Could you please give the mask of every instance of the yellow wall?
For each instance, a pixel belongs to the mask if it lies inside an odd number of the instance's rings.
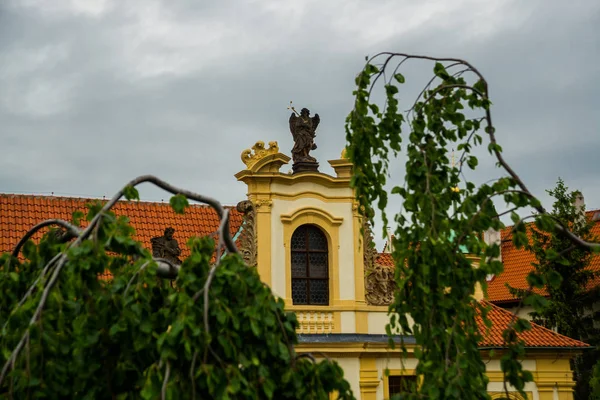
[[[235,176],[248,185],[248,197],[254,204],[257,212],[256,223],[258,248],[257,253],[258,270],[264,282],[271,286],[274,293],[285,300],[287,309],[295,311],[301,326],[300,333],[354,333],[385,334],[385,327],[389,320],[386,306],[370,306],[365,303],[364,290],[364,267],[360,229],[361,220],[350,184],[351,164],[345,159],[329,161],[336,171],[336,177],[320,173],[281,174],[279,168],[291,160],[283,154],[268,153],[263,157],[255,157],[245,170]],[[410,357],[402,363],[398,352],[388,350],[386,344],[341,344],[297,345],[298,352],[322,353],[339,362],[358,399],[381,400],[387,393],[386,368],[393,374],[413,374],[417,361]],[[291,298],[291,260],[290,245],[292,233],[303,224],[314,224],[320,227],[328,239],[330,284],[330,306],[293,306]],[[560,358],[554,352],[546,357],[529,358],[523,362],[526,369],[534,372],[536,383],[529,383],[526,389],[530,400],[571,400],[573,383],[568,358]],[[488,391],[495,396],[504,390],[499,359],[490,359],[486,363],[489,379]],[[484,295],[479,289],[477,296]]]
[[[388,378],[386,374],[386,368],[390,375],[415,375],[416,359],[412,358],[409,348],[409,357],[402,362],[399,351],[389,351],[382,345],[366,346],[354,343],[344,346],[343,344],[331,345],[322,344],[316,345],[298,345],[298,352],[327,353],[331,359],[337,361],[344,370],[344,376],[348,380],[357,399],[370,400],[380,400],[387,399]],[[537,353],[537,355],[532,354],[529,359],[523,361],[524,368],[533,373],[535,381],[526,384],[525,391],[529,400],[573,400],[572,390],[573,386],[572,376],[569,365],[568,354],[546,353]],[[499,356],[486,361],[486,373],[489,379],[488,390],[492,398],[504,397],[504,385]],[[510,385],[508,389],[511,399],[523,399]]]

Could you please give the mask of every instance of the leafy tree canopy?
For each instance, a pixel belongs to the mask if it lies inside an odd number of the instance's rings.
[[[216,255],[214,240],[207,238],[191,238],[188,244],[192,254],[184,261],[173,283],[161,278],[161,262],[153,260],[150,253],[132,238],[133,230],[125,217],[116,217],[109,208],[121,195],[136,198],[135,184],[149,180],[164,188],[167,184],[153,177],[142,177],[127,185],[110,203],[91,205],[86,219],[91,222],[85,230],[70,226],[78,239],[65,243],[60,239],[64,235],[51,231],[37,245],[28,240],[23,247],[24,262],[7,253],[0,260],[0,324],[1,366],[0,397],[23,398],[132,399],[234,398],[261,399],[328,399],[330,393],[337,392],[342,399],[354,399],[353,395],[340,367],[327,359],[317,363],[312,356],[297,355],[293,347],[297,342],[295,314],[284,312],[284,302],[274,297],[269,288],[261,282],[256,269],[245,265],[228,238],[227,212],[213,200],[174,188],[171,203],[176,211],[184,212],[188,197],[212,204],[223,219]],[[110,281],[97,279],[106,269],[114,276]]]
[[[388,332],[414,335],[418,348],[414,353],[418,361],[416,373],[424,378],[416,394],[405,393],[405,398],[488,399],[486,391],[488,382],[478,345],[481,335],[477,328],[476,315],[480,315],[488,326],[487,308],[473,298],[476,286],[486,287],[486,275],[499,275],[504,267],[496,259],[500,250],[498,245],[485,243],[483,233],[490,229],[503,228],[500,217],[509,213],[514,223],[513,240],[518,249],[528,244],[525,221],[533,218],[540,229],[561,231],[571,242],[583,247],[599,249],[599,245],[589,243],[569,231],[569,227],[549,215],[519,176],[504,159],[492,120],[489,86],[480,71],[467,61],[451,58],[440,58],[399,53],[381,53],[368,59],[362,72],[356,77],[355,104],[346,121],[347,153],[355,166],[352,182],[364,214],[372,219],[378,209],[384,224],[384,233],[390,222],[387,210],[389,196],[399,196],[403,208],[392,216],[395,223],[393,252],[396,268],[397,293],[390,307],[392,314]],[[505,390],[509,383],[524,395],[523,389],[532,376],[518,361],[524,354],[524,346],[517,333],[530,328],[530,323],[517,317],[503,333],[507,349],[503,353],[501,363],[505,378]],[[414,101],[400,105],[401,94],[405,97],[403,67],[416,62],[433,64],[433,75]],[[503,174],[500,178],[479,185],[467,178],[462,170],[476,170],[480,160],[473,154],[478,146],[485,146]],[[406,158],[404,178],[388,192],[387,186],[390,175],[390,162],[401,154]],[[527,278],[532,287],[556,286],[560,282],[555,273],[534,273]],[[529,289],[525,302],[540,307],[543,300]],[[476,268],[461,248],[479,257]],[[518,211],[534,208],[536,214],[520,218]],[[494,206],[495,201],[504,203],[506,211],[498,214]],[[460,154],[458,164],[451,161],[452,148]]]
[[[536,257],[537,262],[532,265],[539,274],[553,274],[559,282],[556,286],[546,285],[545,289],[549,298],[541,300],[543,307],[531,314],[534,321],[567,336],[588,342],[597,348],[575,358],[573,366],[576,383],[575,392],[576,399],[587,400],[590,396],[589,382],[592,377],[594,363],[600,365],[600,352],[597,347],[600,343],[600,313],[594,310],[594,305],[600,304],[600,286],[591,286],[600,273],[589,268],[592,255],[590,249],[576,245],[560,231],[556,230],[549,232],[543,231],[532,225],[530,230],[532,241],[529,247]],[[546,192],[555,199],[550,214],[582,239],[589,241],[598,240],[590,233],[595,222],[585,218],[585,206],[578,203],[580,192],[570,192],[563,181],[559,179],[555,188]],[[522,291],[515,290],[515,294],[522,295]]]

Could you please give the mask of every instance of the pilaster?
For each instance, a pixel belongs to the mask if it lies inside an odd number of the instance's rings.
[[[575,385],[569,359],[537,359],[537,371],[534,376],[538,391],[540,400],[573,400],[573,389]]]
[[[363,400],[376,400],[376,395],[378,387],[381,381],[380,381],[376,363],[376,358],[372,357],[365,357],[360,359],[359,381],[361,398]]]

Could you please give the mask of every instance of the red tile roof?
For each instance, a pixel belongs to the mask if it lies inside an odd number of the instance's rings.
[[[183,258],[190,255],[186,243],[190,237],[211,235],[218,229],[219,221],[215,211],[208,206],[191,205],[183,215],[175,214],[169,204],[163,203],[122,201],[117,203],[113,209],[115,214],[129,217],[131,224],[136,229],[136,237],[146,248],[151,248],[150,239],[163,234],[165,228],[171,225],[175,230],[175,237],[179,242]],[[54,218],[70,220],[74,211],[79,210],[86,212],[85,205],[97,199],[21,195],[12,195],[0,194],[0,252],[8,252],[12,250],[20,238],[34,225],[46,219]],[[520,335],[528,347],[588,347],[585,343],[568,338],[532,323],[533,329]],[[481,346],[501,347],[503,343],[501,333],[513,318],[513,314],[492,304],[492,309],[488,316],[494,324],[490,332],[485,333]],[[242,214],[232,207],[228,207],[230,211],[230,230],[233,237],[238,231],[242,222]],[[377,263],[386,266],[394,266],[391,253],[379,253],[377,259]],[[482,333],[487,331],[481,319],[477,320]],[[34,239],[41,237],[42,231],[34,236]],[[81,221],[84,226],[88,221]],[[511,270],[509,261],[509,275]]]
[[[488,300],[498,304],[514,302],[516,301],[515,297],[511,295],[506,285],[507,283],[513,287],[524,289],[528,288],[526,277],[533,268],[531,264],[536,260],[534,254],[523,249],[516,249],[512,241],[512,227],[506,227],[501,232],[501,247],[502,261],[504,265],[504,271],[499,275],[495,277],[488,284]],[[596,254],[591,257],[590,269],[594,271],[600,271],[600,254]],[[591,232],[592,236],[600,237],[600,221],[596,221]],[[586,212],[587,219],[591,219],[598,210]],[[595,286],[600,284],[600,278],[596,278],[591,284]],[[540,291],[543,295],[546,291]]]
[[[531,323],[532,329],[519,334],[519,338],[523,340],[526,347],[532,347],[536,348],[551,347],[559,348],[563,347],[572,348],[581,348],[590,347],[588,344],[562,335],[534,323]],[[483,301],[483,303],[492,307],[488,314],[488,318],[492,321],[492,327],[488,330],[480,317],[477,317],[477,323],[480,331],[484,337],[480,344],[481,347],[504,347],[504,342],[502,337],[502,333],[514,318],[514,314],[487,301]]]
[[[176,214],[168,203],[125,201],[120,201],[111,209],[117,216],[127,216],[136,232],[135,236],[146,248],[151,249],[150,238],[158,236],[162,236],[166,227],[171,227],[175,229],[174,238],[178,240],[182,252],[181,258],[187,257],[190,252],[187,246],[187,242],[190,237],[211,235],[218,230],[219,220],[215,211],[209,206],[192,204],[186,209],[184,214]],[[44,220],[56,218],[71,221],[73,211],[80,210],[87,214],[85,205],[99,199],[93,199],[45,196],[0,194],[0,252],[10,252],[29,229],[36,224]],[[230,211],[230,231],[232,236],[238,232],[242,222],[242,215],[233,207],[227,207]],[[34,236],[34,240],[40,238],[48,230],[43,230]],[[82,220],[82,226],[87,225],[87,221]]]
[[[492,322],[492,327],[488,330],[480,317],[477,318],[478,327],[484,338],[480,343],[480,347],[504,347],[504,342],[502,337],[502,333],[514,318],[514,314],[487,301],[481,301],[485,304],[491,307],[488,317]],[[526,347],[589,347],[587,344],[564,336],[531,322],[532,329],[521,334],[520,337],[525,343]],[[378,265],[393,267],[394,263],[392,256],[388,253],[379,253],[376,261]],[[509,265],[509,275],[511,270]]]
[[[531,264],[536,261],[534,254],[523,249],[516,249],[512,242],[512,236],[511,234],[512,226],[504,228],[501,232],[501,250],[504,267],[504,272],[493,278],[488,284],[487,294],[488,294],[487,300],[497,304],[515,303],[518,299],[511,295],[506,285],[507,283],[513,287],[523,289],[528,289],[526,278],[533,268]],[[390,253],[379,253],[376,260],[376,263],[383,266],[394,267],[394,262]],[[592,256],[590,267],[591,270],[600,272],[600,254],[596,254]],[[591,235],[600,238],[600,220],[597,220],[592,229]],[[586,211],[587,218],[591,219],[599,210]],[[591,283],[592,286],[600,285],[600,277],[596,277]],[[545,290],[535,290],[541,294],[545,294]]]

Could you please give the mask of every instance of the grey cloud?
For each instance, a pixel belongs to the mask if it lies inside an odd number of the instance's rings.
[[[292,143],[287,124],[289,100],[321,115],[317,154],[324,172],[330,172],[326,160],[338,157],[345,140],[344,120],[352,106],[353,81],[368,54],[389,50],[469,58],[485,75],[491,85],[496,127],[507,158],[541,197],[560,174],[571,188],[583,190],[589,205],[599,204],[598,180],[594,175],[600,165],[592,150],[600,145],[597,65],[600,57],[600,6],[593,0],[567,3],[556,1],[499,1],[483,3],[468,0],[452,2],[293,2],[261,1],[193,2],[108,2],[104,9],[77,10],[59,5],[54,11],[39,7],[21,7],[17,1],[0,6],[0,132],[7,157],[0,159],[0,191],[47,192],[110,195],[127,180],[139,174],[154,173],[177,184],[208,193],[230,204],[244,198],[246,188],[232,176],[243,167],[238,154],[258,140],[278,140],[282,151],[289,152]],[[418,81],[426,80],[433,66],[416,63],[407,67],[407,90],[414,95]],[[474,179],[484,182],[498,172],[485,163]],[[142,197],[161,200],[165,195],[155,190],[142,188]],[[390,204],[390,211],[400,207],[397,203]],[[408,105],[410,95],[401,93]]]

